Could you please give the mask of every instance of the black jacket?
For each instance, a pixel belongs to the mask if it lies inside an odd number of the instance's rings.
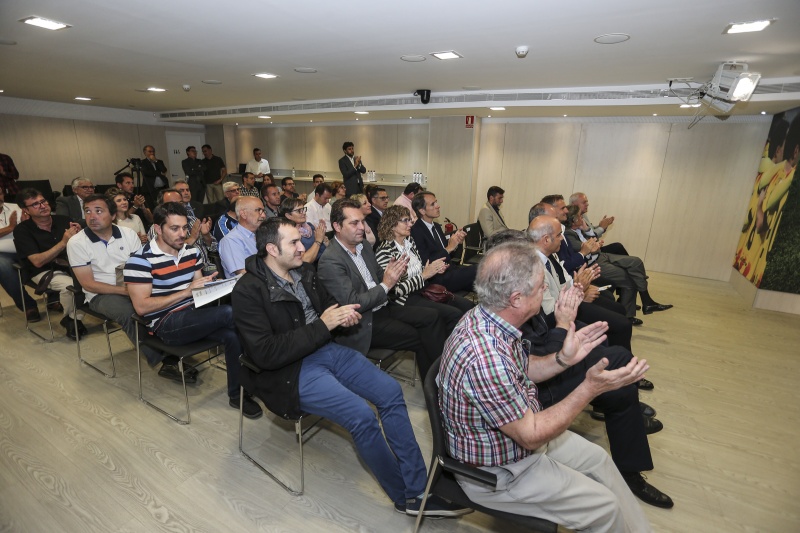
[[[270,411],[285,418],[295,418],[300,415],[298,378],[303,359],[331,341],[331,334],[321,319],[307,325],[301,303],[291,294],[280,287],[262,259],[252,255],[246,261],[246,273],[237,283],[232,293],[232,304],[235,322],[244,352],[263,370],[258,375],[243,366],[240,381],[247,391],[262,400]],[[336,302],[319,282],[312,266],[304,263],[300,268],[301,282],[315,310],[320,314]]]

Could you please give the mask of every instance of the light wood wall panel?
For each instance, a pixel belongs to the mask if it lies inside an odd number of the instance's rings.
[[[740,233],[743,216],[770,123],[718,124],[701,124],[689,130],[682,124],[673,124],[669,139],[645,262],[649,269],[658,271],[697,277],[728,281],[735,248]]]
[[[135,124],[76,121],[74,125],[83,172],[82,176],[92,180],[95,185],[105,185],[114,183],[114,172],[125,166],[127,160],[131,158],[142,158],[141,149],[139,145],[139,130]],[[165,150],[160,156],[166,160]]]
[[[502,123],[491,123],[482,122],[479,137],[480,147],[478,157],[478,167],[476,185],[474,190],[473,207],[470,214],[470,222],[477,221],[478,212],[486,201],[486,192],[490,186],[496,185],[505,188],[502,178],[503,159],[506,124]],[[507,213],[511,213],[522,209],[516,195],[508,191],[502,209],[504,220]],[[511,226],[517,229],[522,229],[521,227]],[[510,224],[509,220],[505,221]]]
[[[508,123],[506,129],[502,168],[501,186],[505,189],[506,199],[504,205],[505,219],[509,227],[519,229],[527,228],[528,222],[527,218],[530,207],[547,194],[561,194],[573,190],[576,171],[577,153],[580,139],[581,125],[576,123],[553,124],[549,123]],[[481,203],[485,202],[485,189],[483,199]]]
[[[429,128],[428,124],[397,125],[397,161],[395,173],[407,176],[411,175],[415,172],[422,172],[427,174],[428,154],[428,144],[429,140],[428,136]]]
[[[464,118],[460,117],[435,117],[430,121],[428,170],[429,174],[428,189],[435,193],[442,208],[442,220],[447,217],[460,226],[475,221],[471,219],[472,203],[474,196],[474,162],[477,157],[475,150],[475,130],[464,128]]]
[[[605,214],[616,217],[615,223],[605,237],[606,242],[622,242],[631,255],[645,257],[653,214],[655,207],[670,130],[670,124],[664,123],[647,124],[583,124],[581,131],[581,139],[577,162],[574,188],[560,191],[568,201],[569,194],[579,191],[584,192],[590,200],[589,217],[596,224]]]

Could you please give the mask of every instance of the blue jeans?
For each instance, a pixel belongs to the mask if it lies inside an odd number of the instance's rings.
[[[19,310],[23,310],[22,298],[25,297],[25,305],[27,309],[36,309],[37,305],[34,299],[25,291],[21,291],[17,272],[12,266],[17,260],[16,254],[5,252],[0,252],[0,285],[8,294],[12,299]]]
[[[228,396],[232,399],[239,399],[239,372],[240,368],[239,357],[243,352],[234,326],[232,308],[228,305],[198,308],[191,308],[169,314],[160,321],[155,333],[166,345],[177,346],[206,339],[222,342],[225,347],[225,357],[227,368]]]
[[[357,351],[334,343],[329,343],[304,359],[299,376],[300,407],[304,412],[322,416],[342,426],[351,434],[360,457],[365,462],[393,502],[404,504],[406,499],[415,498],[424,492],[426,481],[425,465],[411,425],[400,385],[392,378],[380,370]],[[383,427],[383,432],[373,411],[366,401],[376,405]]]

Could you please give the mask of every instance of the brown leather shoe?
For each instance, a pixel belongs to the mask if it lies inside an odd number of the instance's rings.
[[[32,323],[37,322],[41,320],[41,315],[37,308],[30,308],[26,310],[26,321]]]

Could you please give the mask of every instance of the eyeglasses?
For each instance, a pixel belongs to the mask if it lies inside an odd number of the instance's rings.
[[[47,200],[44,199],[25,206],[28,208],[32,208],[39,209],[43,207],[48,204]]]
[[[389,197],[387,196],[379,196],[375,198],[378,200],[385,201],[389,200]]]
[[[412,219],[410,218],[402,218],[404,219],[400,219],[399,222],[402,223],[408,224],[412,223]]]
[[[86,185],[84,186],[80,186],[76,187],[76,188],[84,190],[94,190],[96,186],[92,185]]]
[[[301,207],[303,208],[298,208],[291,211],[293,213],[303,214],[306,213],[308,208],[306,207]]]
[[[265,213],[265,210],[262,208],[257,208],[252,210],[258,214],[262,214]]]

